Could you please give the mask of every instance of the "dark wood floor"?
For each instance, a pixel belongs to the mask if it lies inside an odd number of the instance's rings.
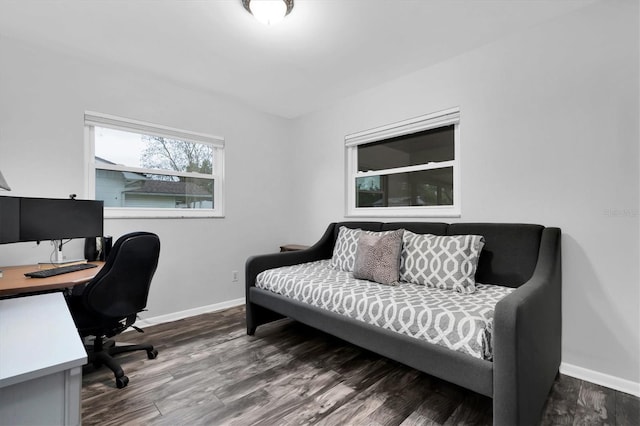
[[[119,340],[131,343],[152,342],[160,353],[156,360],[148,360],[144,352],[119,356],[130,382],[125,389],[117,389],[111,373],[105,366],[95,371],[90,366],[84,374],[82,396],[82,420],[85,425],[155,424],[160,425],[305,425],[490,425],[492,420],[491,399],[414,370],[290,320],[284,320],[260,327],[255,336],[246,336],[243,307],[150,327],[142,334],[131,332],[120,336]],[[638,398],[566,376],[559,376],[549,397],[543,421],[543,425],[640,425],[640,406]]]

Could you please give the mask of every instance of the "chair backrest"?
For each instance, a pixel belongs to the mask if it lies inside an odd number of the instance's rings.
[[[87,285],[83,293],[83,301],[87,309],[101,316],[115,319],[128,317],[142,311],[146,306],[150,284],[157,267],[160,248],[160,242],[157,235],[149,232],[134,232],[122,236],[114,244],[102,269]]]

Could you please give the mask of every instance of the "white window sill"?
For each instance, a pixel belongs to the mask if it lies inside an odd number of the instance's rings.
[[[224,214],[225,213],[213,210],[167,209],[136,208],[104,208],[104,219],[147,218],[225,218]]]
[[[454,218],[461,217],[461,213],[459,208],[448,206],[439,207],[433,206],[431,207],[379,207],[357,208],[351,209],[345,213],[345,217],[378,218],[383,218],[387,217],[396,218],[435,218],[439,217],[446,218]]]

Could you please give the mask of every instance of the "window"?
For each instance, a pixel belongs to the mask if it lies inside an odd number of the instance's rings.
[[[85,115],[85,133],[88,144],[88,193],[94,195],[96,200],[104,200],[105,217],[223,217],[223,194],[224,138],[176,129],[87,111]]]
[[[347,216],[395,216],[402,217],[433,216],[451,217],[460,215],[459,148],[459,109],[456,108],[345,136],[346,158],[346,188]]]

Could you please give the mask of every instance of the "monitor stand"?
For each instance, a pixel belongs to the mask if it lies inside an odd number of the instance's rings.
[[[73,263],[86,262],[86,259],[82,258],[74,259],[65,259],[63,253],[62,249],[63,245],[62,240],[54,240],[53,243],[56,248],[56,252],[55,259],[49,262],[44,262],[46,263],[56,265],[60,265],[69,264]]]

